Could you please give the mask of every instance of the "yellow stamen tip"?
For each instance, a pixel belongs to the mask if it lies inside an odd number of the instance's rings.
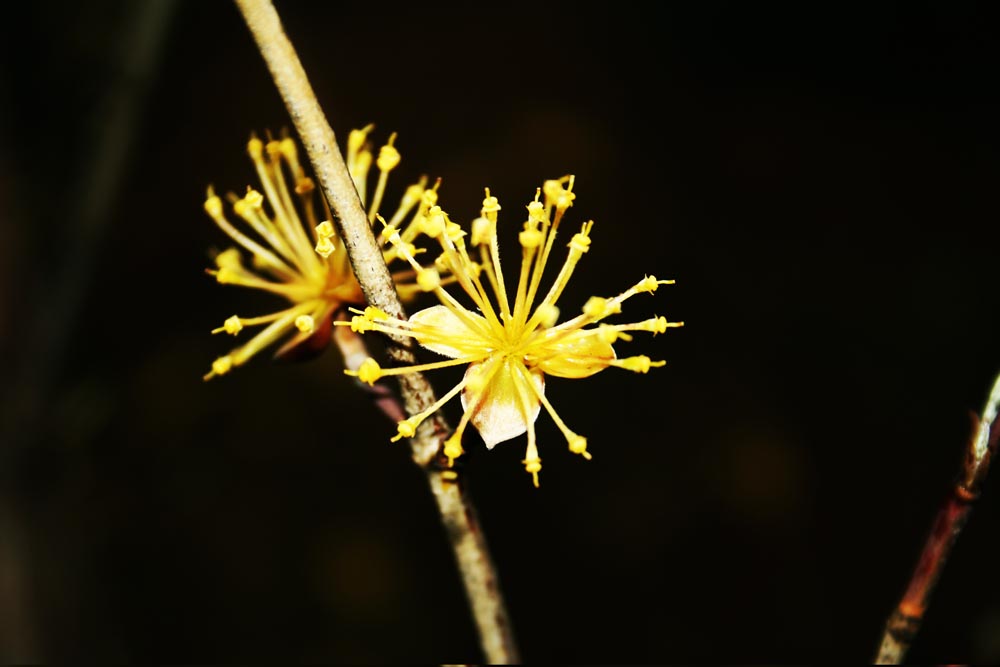
[[[220,268],[238,268],[241,264],[241,256],[239,252],[236,248],[229,248],[215,256],[215,260],[216,266]]]
[[[369,306],[364,309],[364,317],[371,321],[380,321],[389,319],[389,315],[377,307]]]
[[[248,142],[247,148],[249,156],[255,161],[261,158],[263,149],[263,143],[258,137],[252,137]]]
[[[388,172],[395,168],[401,162],[401,156],[398,150],[392,144],[397,134],[393,133],[390,138],[388,143],[380,148],[379,155],[376,164],[380,171]]]
[[[420,288],[425,291],[432,291],[439,287],[441,283],[441,277],[437,270],[431,268],[418,271],[417,276],[417,283]]]
[[[238,316],[235,315],[225,320],[222,330],[231,335],[237,335],[243,328],[243,324]]]
[[[422,223],[422,231],[432,238],[437,238],[446,229],[446,221],[444,213],[439,206],[432,206],[428,212]]]
[[[452,466],[455,459],[461,456],[464,452],[461,443],[461,434],[455,433],[444,442],[443,453],[448,459],[448,465]]]
[[[315,247],[315,252],[324,258],[328,258],[335,250],[335,245],[331,242],[329,237],[321,236]]]
[[[331,238],[335,234],[335,230],[330,220],[326,220],[316,225],[315,229],[317,234],[320,238]]]
[[[536,488],[537,486],[537,474],[541,469],[542,467],[540,458],[536,457],[528,458],[522,461],[527,472],[533,475]]]
[[[411,438],[415,435],[417,427],[418,427],[422,420],[416,417],[411,417],[397,423],[397,435],[390,439],[392,443],[403,438]]]
[[[568,439],[569,448],[572,453],[582,455],[585,459],[589,460],[592,458],[587,449],[587,439],[584,437],[577,434],[572,434]]]
[[[614,304],[608,299],[602,297],[592,296],[585,304],[583,308],[583,313],[591,318],[600,319],[609,315],[621,312],[620,308],[620,304]]]
[[[209,194],[204,204],[204,208],[207,214],[214,219],[222,216],[223,210],[223,205],[221,199],[209,188]]]
[[[315,191],[315,182],[309,177],[301,177],[297,182],[295,188],[296,193],[300,195],[305,195]]]
[[[537,200],[538,195],[536,192],[536,199],[528,204],[527,208],[530,220],[541,222],[545,220],[545,212],[544,205]]]
[[[614,364],[624,369],[639,373],[646,374],[652,367],[661,367],[665,365],[666,361],[659,361],[655,362],[645,355],[636,356],[617,360]]]
[[[315,322],[313,317],[309,315],[300,315],[295,319],[294,324],[299,331],[303,333],[312,333],[315,329]]]
[[[382,375],[382,370],[377,362],[372,358],[367,358],[359,367],[357,372],[348,372],[348,374],[356,375],[361,381],[372,386]]]
[[[560,312],[558,307],[553,304],[543,303],[538,306],[535,315],[539,320],[540,326],[544,328],[550,328],[554,326],[558,320]]]
[[[260,209],[263,204],[263,195],[258,191],[248,186],[244,200],[248,206],[254,209]]]
[[[230,355],[226,355],[215,360],[212,364],[212,373],[215,375],[223,375],[229,372],[232,367],[232,358]]]

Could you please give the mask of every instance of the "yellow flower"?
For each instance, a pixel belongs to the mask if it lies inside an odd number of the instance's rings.
[[[347,306],[364,304],[364,296],[352,272],[344,246],[338,241],[324,197],[320,197],[324,221],[318,219],[314,181],[307,176],[298,157],[295,141],[289,138],[264,142],[255,137],[248,142],[248,153],[255,166],[264,194],[249,186],[244,197],[228,196],[234,214],[243,224],[239,226],[227,220],[221,198],[209,187],[204,209],[217,225],[250,255],[251,267],[244,266],[242,251],[233,246],[215,256],[216,269],[207,270],[218,282],[252,288],[279,295],[290,303],[289,307],[262,316],[244,317],[233,315],[211,333],[239,334],[245,327],[267,325],[247,342],[215,360],[205,379],[224,374],[242,364],[269,345],[292,334],[276,356],[283,357],[310,355],[322,351],[330,341],[331,320],[344,317]],[[374,221],[382,202],[389,173],[401,161],[392,136],[374,158],[368,138],[373,126],[350,132],[348,141],[347,164],[363,204],[366,198],[368,176],[373,160],[380,174],[368,208],[369,219]],[[396,226],[408,218],[398,246],[386,246],[383,257],[390,263],[403,252],[410,258],[419,252],[411,242],[422,232],[427,212],[437,202],[437,186],[426,188],[426,179],[408,187],[391,219]],[[412,281],[414,273],[409,269],[394,277],[411,282],[398,285],[403,296],[420,291]]]
[[[432,268],[419,267],[390,222],[384,231],[416,272],[418,286],[436,294],[442,304],[419,311],[404,322],[370,306],[348,322],[336,322],[361,333],[372,330],[412,337],[426,348],[450,360],[405,367],[383,369],[370,357],[355,371],[346,371],[370,385],[381,377],[459,365],[469,365],[462,380],[431,407],[398,423],[396,439],[413,436],[420,423],[460,393],[464,413],[453,435],[445,442],[443,451],[450,465],[462,454],[461,437],[469,422],[476,427],[488,448],[527,432],[528,440],[524,464],[536,487],[541,466],[533,424],[543,406],[567,439],[570,451],[590,459],[585,438],[569,429],[545,395],[545,375],[575,379],[588,377],[613,366],[643,374],[666,363],[641,356],[618,358],[612,345],[619,340],[631,341],[630,330],[657,334],[684,324],[657,317],[630,324],[607,324],[602,320],[621,311],[621,304],[636,294],[654,292],[660,285],[674,282],[648,276],[614,298],[590,297],[581,314],[559,324],[557,302],[581,257],[589,250],[592,220],[570,238],[568,256],[548,291],[539,299],[542,278],[563,216],[575,198],[572,176],[546,182],[527,207],[528,217],[518,238],[522,247],[520,272],[512,304],[500,265],[496,227],[500,205],[487,188],[481,217],[472,222],[469,246],[478,247],[479,262],[473,261],[464,231],[436,206],[427,213],[435,222],[427,233],[437,239],[443,251]],[[468,309],[441,287],[438,270],[449,270],[476,307]]]

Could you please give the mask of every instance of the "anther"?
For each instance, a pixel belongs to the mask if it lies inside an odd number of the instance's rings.
[[[243,328],[243,324],[238,316],[235,315],[226,319],[223,326],[213,330],[212,333],[217,333],[224,332],[231,335],[237,335]]]
[[[418,271],[416,277],[418,286],[424,291],[432,291],[439,287],[441,283],[441,277],[437,270],[432,268],[429,268]]]
[[[382,370],[377,362],[373,358],[368,358],[360,365],[357,372],[348,374],[354,374],[364,383],[371,385],[381,377]]]
[[[252,137],[248,142],[248,153],[252,159],[256,161],[262,157],[263,143],[258,137]]]
[[[590,461],[592,457],[587,450],[587,439],[584,437],[574,433],[572,433],[568,438],[568,442],[569,448],[572,453],[581,455],[586,459]]]
[[[640,355],[614,361],[613,364],[627,370],[645,374],[653,367],[661,367],[665,365],[665,361],[654,362],[648,357],[644,355]]]
[[[324,258],[328,257],[334,252],[335,248],[334,244],[331,242],[329,237],[321,236],[315,247],[315,251]]]
[[[376,164],[380,171],[388,172],[395,168],[399,163],[401,159],[400,153],[393,145],[395,139],[397,135],[394,132],[390,137],[387,143],[380,148],[379,155]]]
[[[326,220],[317,225],[315,228],[317,235],[322,238],[329,238],[333,236],[335,232],[335,230],[332,224],[329,220]]]
[[[232,367],[232,358],[230,355],[226,355],[218,358],[212,363],[212,372],[216,375],[223,375],[229,372]]]
[[[299,331],[303,333],[312,333],[315,329],[315,322],[313,317],[309,315],[300,315],[295,319],[294,324]]]
[[[542,467],[540,458],[535,457],[527,459],[521,462],[525,465],[525,470],[533,476],[533,483],[536,488],[539,488],[538,475]]]
[[[448,458],[448,464],[450,468],[453,464],[455,459],[461,456],[464,452],[461,443],[461,434],[455,433],[446,440],[444,444],[443,451],[444,455]]]
[[[550,328],[556,324],[560,312],[558,307],[552,304],[541,303],[536,310],[535,317],[537,317],[540,325],[544,328]]]
[[[397,435],[390,439],[391,442],[395,442],[403,438],[411,438],[415,435],[417,427],[418,427],[422,420],[415,416],[416,417],[411,417],[397,423]]]

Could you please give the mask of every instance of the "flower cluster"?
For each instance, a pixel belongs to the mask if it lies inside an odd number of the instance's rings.
[[[603,320],[621,312],[622,303],[636,294],[654,292],[660,285],[674,282],[647,276],[626,291],[614,297],[590,297],[580,314],[559,324],[558,301],[582,256],[589,251],[593,221],[586,222],[569,240],[567,258],[546,293],[539,290],[563,215],[575,200],[572,175],[545,182],[527,207],[527,219],[520,234],[521,264],[516,287],[510,291],[501,270],[497,234],[499,202],[487,189],[480,217],[473,221],[469,235],[438,206],[429,207],[422,230],[439,243],[442,251],[432,266],[419,266],[406,242],[406,235],[393,220],[386,223],[382,235],[413,268],[419,288],[435,294],[441,302],[400,321],[373,307],[356,311],[350,322],[336,322],[360,333],[372,331],[411,337],[424,347],[449,359],[442,361],[397,368],[382,368],[373,358],[366,359],[356,371],[345,371],[370,385],[382,377],[466,364],[464,378],[427,410],[399,422],[394,440],[414,436],[418,425],[456,396],[460,396],[464,412],[453,434],[446,440],[443,451],[450,465],[463,453],[462,436],[470,422],[478,430],[488,448],[527,432],[527,449],[523,464],[537,486],[541,464],[533,425],[543,406],[567,440],[570,451],[590,459],[586,439],[568,428],[545,394],[545,375],[583,379],[613,366],[643,374],[666,363],[641,356],[618,358],[612,344],[632,339],[629,332],[642,331],[657,334],[684,324],[657,317],[629,324],[609,324]],[[470,310],[443,288],[442,273],[448,271],[475,306]]]
[[[263,193],[249,186],[244,196],[227,195],[234,215],[243,224],[237,225],[226,217],[222,200],[210,186],[204,208],[217,226],[250,255],[250,268],[244,264],[241,250],[232,246],[215,256],[215,268],[207,270],[218,282],[270,292],[284,298],[291,305],[278,311],[254,317],[232,316],[212,332],[238,335],[246,327],[267,325],[241,346],[216,359],[205,379],[226,374],[278,340],[288,338],[276,356],[289,357],[316,354],[330,342],[331,321],[345,317],[348,306],[365,304],[363,294],[353,274],[343,244],[339,243],[325,199],[320,195],[322,218],[318,213],[314,181],[305,173],[292,138],[264,141],[254,137],[248,142],[248,153],[256,169]],[[347,165],[371,222],[379,213],[390,173],[401,160],[392,135],[375,156],[368,138],[373,126],[350,132],[347,149]],[[385,262],[391,263],[403,256],[409,260],[420,251],[412,243],[422,230],[428,211],[437,203],[437,185],[428,189],[425,179],[407,188],[389,223],[401,229],[398,244],[384,247]],[[414,272],[408,268],[393,275],[404,297],[420,290],[413,282]],[[366,204],[367,182],[373,161],[379,176],[370,200]]]

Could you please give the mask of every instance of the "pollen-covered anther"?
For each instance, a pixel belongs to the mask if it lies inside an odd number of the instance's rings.
[[[652,318],[636,324],[635,326],[637,330],[640,330],[652,332],[654,335],[664,333],[669,328],[678,328],[683,326],[684,322],[670,322],[665,317],[661,316]]]
[[[586,460],[591,460],[592,458],[591,454],[587,451],[587,439],[584,437],[574,433],[572,433],[567,437],[569,449],[572,453],[582,455]]]
[[[260,210],[263,205],[263,195],[258,191],[248,186],[244,200],[248,206],[256,210]]]
[[[464,453],[461,443],[461,434],[455,433],[446,440],[443,447],[443,453],[448,459],[448,465],[451,466],[454,464],[454,460],[459,457]]]
[[[354,315],[350,322],[350,327],[353,332],[360,333],[365,333],[374,330],[375,328],[372,321],[361,315]]]
[[[216,359],[212,364],[212,372],[216,375],[223,375],[229,372],[233,365],[231,355],[226,355]]]
[[[238,316],[234,315],[226,319],[223,326],[215,329],[211,332],[214,334],[224,332],[231,335],[237,335],[243,328],[243,324]]]
[[[347,144],[349,153],[354,153],[361,149],[365,142],[369,133],[374,129],[374,124],[370,124],[361,129],[355,129],[351,130],[348,136]]]
[[[377,362],[373,358],[368,358],[361,364],[356,372],[347,371],[348,374],[355,375],[363,382],[372,386],[382,375],[382,370]]]
[[[536,192],[536,199],[528,204],[527,208],[530,220],[541,222],[545,220],[545,209],[543,204],[537,199],[538,195]]]
[[[421,196],[421,201],[424,206],[429,208],[437,204],[438,198],[437,186],[440,182],[440,178],[434,188],[424,190]]]
[[[397,227],[393,225],[385,223],[385,220],[379,216],[378,219],[385,225],[380,235],[380,242],[384,244],[387,241],[394,246],[397,246],[403,243]]]
[[[224,266],[219,268],[219,269],[215,274],[216,279],[219,284],[230,284],[236,282],[237,276],[236,272],[232,267]]]
[[[542,467],[540,458],[536,456],[535,457],[527,458],[522,461],[527,472],[533,476],[533,484],[536,488],[539,486],[538,475]]]
[[[643,292],[650,293],[655,292],[659,285],[665,285],[674,284],[675,280],[657,280],[655,276],[646,276],[645,278],[635,285],[634,289],[638,292],[642,293]]]
[[[439,272],[435,269],[429,268],[418,271],[416,278],[418,286],[424,291],[432,291],[439,287],[441,283],[441,278]]]
[[[223,210],[223,206],[220,196],[219,198],[210,187],[204,206],[206,213],[214,219],[222,216]]]
[[[422,229],[425,234],[432,238],[437,238],[446,229],[447,221],[444,213],[439,206],[432,206],[429,210],[422,223]]]
[[[464,246],[464,238],[466,234],[459,224],[449,221],[448,221],[445,228],[445,234],[449,240],[457,246]]]
[[[312,333],[315,329],[315,322],[313,317],[309,315],[300,315],[295,319],[294,324],[299,331],[303,333]]]
[[[295,192],[300,195],[305,195],[315,191],[315,182],[309,177],[303,177],[297,180],[295,188]]]
[[[294,162],[297,161],[297,149],[295,141],[289,137],[284,137],[280,142],[280,150],[283,157],[290,162]]]
[[[490,243],[494,229],[493,223],[484,217],[480,217],[473,220],[471,224],[471,232],[470,243],[474,246]]]
[[[399,152],[393,145],[396,135],[394,132],[390,137],[387,143],[380,148],[379,155],[376,162],[377,167],[382,171],[390,171],[396,167],[401,162],[401,156]]]
[[[482,215],[487,218],[490,222],[495,223],[497,219],[497,214],[501,209],[498,199],[490,194],[489,188],[485,188],[486,195],[483,201],[482,208]]]
[[[558,320],[560,312],[558,307],[553,304],[543,303],[537,308],[535,316],[538,317],[540,326],[544,328],[550,328],[554,326]]]
[[[363,312],[365,318],[371,321],[380,321],[389,319],[389,315],[380,309],[373,306],[367,306]]]
[[[665,365],[666,361],[653,361],[648,357],[644,355],[637,356],[614,360],[612,364],[621,368],[635,372],[645,374],[653,367],[661,367]]]
[[[576,197],[576,194],[567,190],[559,194],[559,195],[556,199],[556,208],[561,211],[563,211],[571,207]]]
[[[589,237],[589,233],[593,225],[593,221],[590,221],[582,226],[581,231],[575,234],[568,245],[570,249],[582,254],[588,252],[592,240]]]
[[[321,236],[318,241],[315,247],[315,252],[324,258],[328,258],[335,250],[335,246],[329,237]]]
[[[621,312],[621,307],[619,303],[614,303],[610,300],[602,297],[593,296],[588,299],[583,308],[583,313],[591,318],[600,319],[609,315]]]
[[[241,255],[237,249],[231,247],[216,255],[215,260],[216,266],[220,268],[237,268],[241,266]]]
[[[599,336],[607,343],[612,344],[618,340],[631,341],[633,337],[611,325],[603,324],[597,328]]]
[[[422,420],[417,417],[411,417],[397,423],[397,435],[390,439],[391,443],[397,441],[403,438],[411,438],[415,435],[417,427],[418,427]]]
[[[258,137],[252,137],[248,142],[247,147],[248,153],[253,160],[257,160],[262,157],[263,147],[263,143]]]
[[[544,239],[544,235],[537,227],[538,223],[537,220],[531,219],[524,224],[524,229],[519,235],[519,240],[522,246],[527,249],[533,249],[538,247]]]
[[[329,220],[326,220],[316,225],[315,230],[317,234],[320,238],[331,238],[335,234],[335,230],[332,224]]]
[[[281,141],[272,139],[266,143],[265,148],[268,153],[269,157],[275,160],[279,158],[282,152]]]

